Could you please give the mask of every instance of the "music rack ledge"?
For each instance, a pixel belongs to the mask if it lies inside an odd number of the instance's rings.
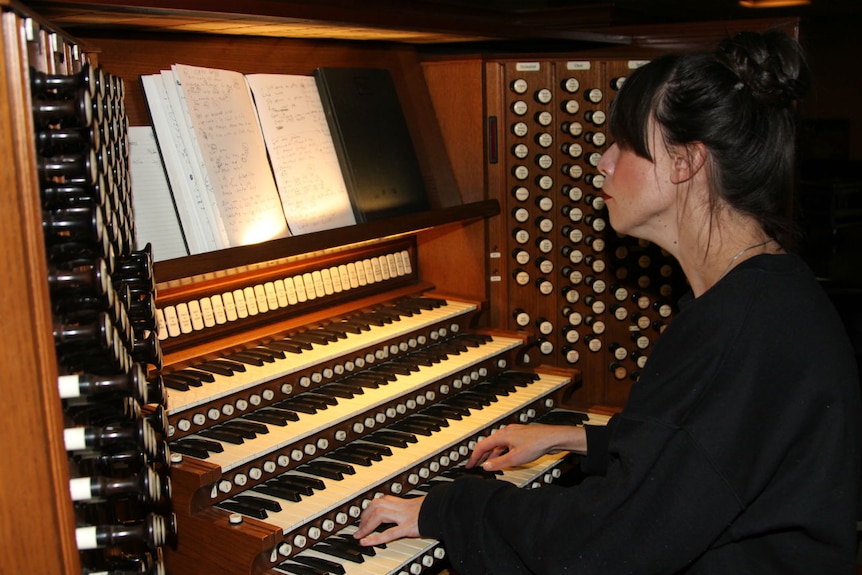
[[[491,217],[500,214],[500,206],[498,200],[485,200],[429,211],[407,214],[394,218],[358,224],[351,226],[274,240],[256,244],[213,251],[202,254],[155,262],[155,276],[158,282],[165,282],[286,257],[358,243],[378,238],[419,232],[425,229]]]

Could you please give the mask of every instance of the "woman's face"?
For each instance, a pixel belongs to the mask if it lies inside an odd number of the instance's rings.
[[[675,234],[677,225],[676,212],[677,187],[671,180],[672,161],[662,142],[659,132],[653,125],[650,149],[655,161],[638,156],[633,150],[614,144],[604,153],[598,166],[599,171],[606,177],[602,189],[609,214],[610,223],[616,232],[652,241],[667,248],[668,234]]]

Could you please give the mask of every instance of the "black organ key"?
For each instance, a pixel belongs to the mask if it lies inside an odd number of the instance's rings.
[[[324,540],[331,545],[338,546],[342,548],[354,550],[365,556],[375,556],[376,552],[375,548],[362,546],[357,540],[347,536],[336,534]],[[385,528],[381,527],[376,528],[376,531],[383,531],[387,528],[395,526],[392,524],[385,524]],[[385,545],[380,545],[379,548],[385,548]]]
[[[313,331],[291,334],[290,340],[296,342],[302,342],[308,344],[326,345],[332,341],[335,341],[325,334],[319,334]]]
[[[215,378],[213,374],[209,372],[193,369],[188,368],[179,370],[172,373],[178,373],[187,376],[193,377],[203,382],[211,383],[215,381]]]
[[[459,339],[451,339],[440,343],[441,348],[445,350],[448,353],[457,354],[465,352],[469,349],[468,345]]]
[[[339,563],[321,558],[305,556],[301,555],[292,557],[292,561],[303,564],[333,575],[342,575],[345,573],[345,569]]]
[[[214,506],[228,511],[240,513],[247,516],[262,520],[268,518],[267,510],[260,507],[236,501],[228,500],[224,500]]]
[[[220,427],[237,433],[247,439],[254,439],[259,434],[265,434],[269,433],[269,429],[264,425],[252,421],[232,420],[222,424]]]
[[[266,483],[269,484],[274,484],[292,490],[301,495],[309,496],[314,493],[314,487],[301,481],[298,481],[296,476],[279,476]]]
[[[195,368],[203,371],[207,371],[219,375],[228,376],[232,376],[235,371],[245,371],[246,368],[240,363],[234,362],[230,362],[220,359],[216,359],[200,363],[194,365]]]
[[[411,443],[416,443],[417,440],[414,434],[402,432],[380,430],[369,435],[364,438],[365,440],[394,447],[405,448]]]
[[[240,356],[245,357],[251,360],[260,360],[266,363],[274,363],[278,358],[275,352],[260,348],[255,347],[246,349],[238,353]]]
[[[366,455],[359,453],[350,451],[345,448],[340,448],[326,455],[328,458],[347,463],[360,465],[367,467],[371,466],[372,462],[371,458]]]
[[[297,397],[296,397],[276,403],[272,405],[279,408],[286,408],[295,412],[304,413],[309,415],[316,414],[320,406],[314,402],[305,401]]]
[[[339,339],[343,339],[347,338],[347,333],[342,330],[335,329],[331,326],[323,327],[313,330],[317,333],[325,335],[331,338],[331,341],[335,341]]]
[[[209,457],[209,452],[205,449],[198,447],[193,444],[182,442],[177,442],[172,445],[172,449],[174,452],[200,459],[205,459]]]
[[[322,480],[318,478],[305,475],[287,473],[280,476],[281,478],[285,478],[289,484],[303,485],[314,490],[324,490],[326,486]]]
[[[252,496],[253,495],[236,495],[233,499],[239,502],[251,505],[255,505],[272,512],[279,512],[282,508],[279,502],[270,499]]]
[[[470,415],[469,409],[458,406],[448,406],[441,403],[438,403],[423,410],[423,413],[449,419],[460,420]]]
[[[235,352],[223,356],[222,360],[234,361],[260,367],[264,365],[264,360],[260,357],[243,352]]]
[[[390,448],[384,445],[364,443],[360,441],[347,446],[348,449],[352,448],[361,453],[365,453],[373,457],[380,461],[384,456],[391,456],[392,452]]]
[[[277,566],[278,570],[294,575],[328,575],[327,571],[316,569],[316,568],[298,563],[293,560],[289,560]]]
[[[333,397],[339,397],[345,399],[351,399],[356,395],[360,395],[364,393],[364,390],[359,386],[351,386],[343,385],[340,383],[332,383],[317,389],[318,392]]]
[[[486,479],[496,479],[496,477],[502,475],[503,471],[487,471],[480,466],[474,467],[469,469],[463,466],[449,468],[441,474],[443,477],[455,479],[459,477],[470,476],[478,477]]]
[[[415,352],[410,355],[411,358],[418,358],[429,361],[432,363],[439,363],[447,359],[448,355],[445,350],[434,348],[428,348],[430,349]]]
[[[185,378],[181,376],[177,376],[176,374],[166,374],[161,377],[168,388],[180,391],[188,391],[193,386],[197,387],[201,385],[200,382],[191,378]]]
[[[272,480],[268,481],[268,482],[254,486],[252,490],[285,500],[295,502],[301,501],[302,494],[296,490],[279,484]]]
[[[263,345],[259,345],[254,348],[251,348],[249,351],[269,356],[274,359],[285,359],[286,355],[285,351]]]
[[[389,428],[425,436],[430,436],[433,434],[433,430],[427,424],[420,422],[412,421],[409,419],[405,419],[391,424]]]
[[[328,540],[314,544],[311,548],[321,553],[342,559],[354,563],[364,563],[364,555],[358,550],[342,545],[335,545]]]
[[[540,417],[538,421],[544,424],[555,425],[564,425],[575,426],[583,424],[584,422],[588,420],[588,414],[581,412],[562,410],[554,410]]]
[[[490,403],[473,397],[462,396],[463,392],[460,395],[448,398],[443,401],[444,404],[471,409],[479,410],[483,409],[486,405],[490,405]]]
[[[321,462],[312,461],[305,465],[298,467],[297,471],[337,481],[343,480],[344,476],[343,472],[336,468],[324,465],[320,465]]]
[[[382,373],[394,376],[403,375],[409,375],[413,372],[419,369],[413,369],[409,366],[403,364],[399,364],[388,362],[388,363],[378,366],[373,370],[377,373]]]
[[[332,325],[336,325],[344,331],[348,333],[355,334],[360,334],[364,331],[369,331],[371,327],[364,323],[356,321],[344,320]]]
[[[343,479],[343,475],[351,475],[355,474],[355,469],[349,464],[334,461],[320,460],[315,460],[297,468],[297,470],[324,477],[339,480]]]
[[[381,327],[391,323],[390,319],[384,316],[377,315],[370,313],[363,314],[361,318],[367,325],[372,326]]]
[[[308,392],[296,397],[298,397],[308,401],[312,401],[317,402],[321,405],[320,409],[326,409],[326,406],[331,406],[338,405],[338,402],[336,398],[325,394],[314,392]]]
[[[223,446],[217,441],[209,440],[200,438],[186,437],[175,442],[171,445],[186,445],[191,446],[210,452],[219,453],[224,451]]]
[[[202,430],[198,433],[205,437],[233,444],[243,444],[244,440],[241,435],[223,428],[211,428]]]
[[[272,349],[289,353],[299,354],[302,353],[303,349],[310,349],[311,346],[305,347],[297,343],[286,340],[277,340],[261,345],[267,349]]]
[[[401,320],[403,314],[397,310],[386,308],[375,309],[372,313],[374,315],[381,316],[384,318],[389,318],[390,322],[399,321]]]
[[[289,420],[285,413],[278,413],[284,410],[265,408],[247,414],[243,416],[245,419],[278,426],[283,427],[287,425]],[[298,416],[295,417],[294,421],[298,419]],[[290,414],[294,412],[286,412]]]
[[[254,439],[257,435],[254,431],[244,427],[235,425],[231,422],[226,422],[216,427],[211,428],[207,431],[215,431],[222,434],[229,433],[234,435],[244,440],[247,439]]]

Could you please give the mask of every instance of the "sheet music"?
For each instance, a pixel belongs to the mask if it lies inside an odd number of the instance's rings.
[[[148,243],[152,244],[154,260],[161,261],[189,255],[183,235],[159,152],[152,127],[128,127],[130,167],[134,216],[139,248]]]
[[[225,247],[214,235],[215,228],[213,209],[209,202],[204,198],[203,177],[200,173],[189,143],[183,137],[183,126],[175,113],[163,75],[158,74],[140,77],[159,145],[165,170],[172,189],[175,204],[191,255],[199,254]],[[168,73],[167,85],[174,84],[172,74]]]
[[[286,218],[292,234],[296,235],[356,224],[356,221],[314,78],[309,76],[274,74],[256,74],[245,76],[253,95],[261,127]]]
[[[250,93],[242,74],[230,71],[181,65],[171,67],[180,85],[197,148],[205,165],[209,184],[229,242],[231,246],[246,245],[289,235],[285,218],[271,169],[269,165]]]

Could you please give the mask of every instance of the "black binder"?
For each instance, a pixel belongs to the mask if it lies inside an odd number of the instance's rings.
[[[357,222],[366,222],[429,209],[428,200],[414,147],[390,73],[387,69],[364,68],[317,68],[314,74],[348,192],[351,198]]]

